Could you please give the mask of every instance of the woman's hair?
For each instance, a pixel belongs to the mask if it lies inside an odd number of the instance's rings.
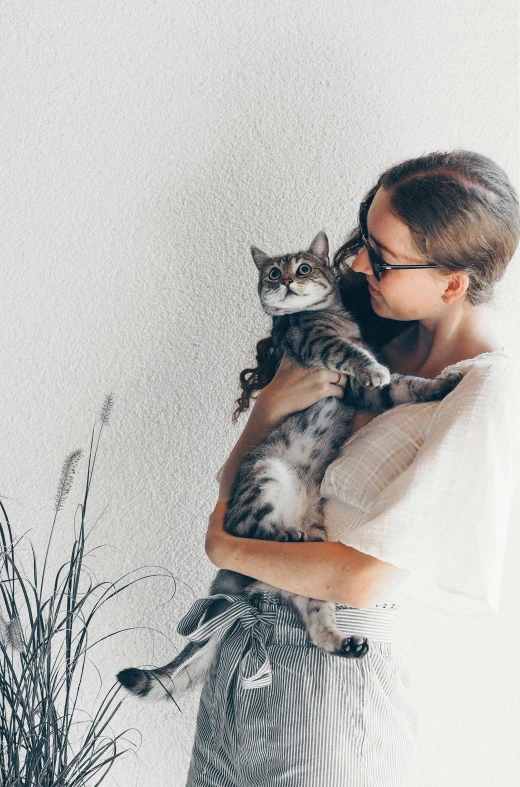
[[[369,206],[380,187],[389,193],[390,212],[409,227],[414,245],[425,261],[437,263],[439,270],[431,271],[432,275],[446,275],[455,271],[465,271],[470,279],[464,300],[475,306],[491,301],[495,284],[502,276],[520,241],[520,216],[518,196],[504,170],[486,156],[472,151],[456,150],[452,152],[437,152],[404,161],[382,172],[376,184],[365,194],[363,201]],[[348,264],[363,248],[360,229],[358,224],[334,255],[332,265],[336,272],[343,302],[359,324],[363,338],[376,352],[411,323],[378,317],[372,309],[365,274],[355,273]],[[233,422],[249,407],[251,395],[266,386],[274,377],[276,368],[271,338],[267,337],[257,343],[256,368],[242,370],[239,377],[242,392],[233,415]]]

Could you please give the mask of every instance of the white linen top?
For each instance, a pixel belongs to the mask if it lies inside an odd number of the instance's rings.
[[[380,414],[346,441],[337,459],[328,466],[320,490],[326,499],[325,518],[329,541],[338,541],[412,572],[399,588],[398,597],[402,594],[438,608],[457,613],[487,614],[499,611],[502,572],[511,502],[519,474],[516,461],[520,439],[518,392],[520,384],[519,366],[504,350],[482,354],[447,367],[439,376],[444,376],[454,368],[465,375],[456,388],[441,401],[401,405]]]
[[[508,524],[512,497],[519,475],[515,462],[520,441],[520,422],[517,392],[520,388],[520,367],[505,350],[482,354],[447,367],[439,376],[444,376],[455,368],[465,375],[455,389],[441,401],[401,405],[380,414],[348,439],[337,458],[327,467],[320,490],[327,500],[324,511],[329,541],[337,541],[412,572],[397,590],[397,602],[404,595],[445,610],[457,613],[489,614],[498,612]]]

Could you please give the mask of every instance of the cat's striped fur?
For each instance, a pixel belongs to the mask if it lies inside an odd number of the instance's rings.
[[[433,380],[390,373],[363,343],[358,326],[342,304],[335,272],[328,262],[328,241],[325,233],[319,232],[307,251],[271,258],[253,246],[251,251],[259,272],[258,290],[263,309],[273,317],[272,339],[277,366],[285,352],[295,363],[305,367],[325,368],[348,375],[343,398],[327,397],[307,409],[290,415],[242,460],[231,489],[224,525],[226,530],[238,536],[283,541],[327,541],[323,518],[324,500],[320,493],[320,485],[326,468],[335,458],[349,435],[356,409],[367,409],[381,412],[395,405],[441,399],[455,387],[462,376],[457,373]],[[211,586],[210,595],[245,593],[249,595],[262,590],[278,593],[299,611],[311,642],[320,649],[339,656],[361,658],[367,651],[367,641],[357,636],[347,636],[336,628],[335,603],[303,597],[228,570],[219,570]],[[128,669],[117,674],[121,683],[138,696],[175,696],[204,679],[216,656],[221,643],[213,642],[202,648],[190,642],[172,662],[157,670]],[[206,620],[220,613],[228,603],[222,599],[215,602]],[[189,670],[181,667],[191,656]]]

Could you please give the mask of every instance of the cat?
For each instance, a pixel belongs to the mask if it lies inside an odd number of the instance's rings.
[[[343,398],[326,397],[305,410],[289,415],[243,458],[231,488],[224,524],[225,530],[237,536],[282,541],[327,541],[323,512],[325,500],[320,493],[320,485],[325,471],[349,436],[356,409],[366,409],[381,412],[395,405],[443,399],[458,383],[462,376],[458,371],[434,380],[389,373],[362,341],[359,327],[342,303],[336,271],[329,264],[327,235],[322,231],[315,236],[308,250],[272,258],[254,246],[250,249],[259,273],[258,290],[263,310],[272,317],[272,340],[277,369],[284,353],[296,364],[304,367],[323,368],[348,375]],[[312,643],[324,652],[345,657],[362,658],[369,648],[365,638],[345,634],[336,627],[335,603],[303,597],[229,570],[219,570],[211,586],[210,594],[244,594],[248,597],[263,591],[277,594],[297,609]],[[137,696],[166,697],[173,691],[176,696],[202,680],[216,661],[221,642],[211,639],[204,643],[190,642],[172,662],[156,670],[125,669],[116,675],[121,684]],[[227,599],[217,599],[206,612],[205,623],[228,607]],[[181,666],[189,660],[189,668]]]

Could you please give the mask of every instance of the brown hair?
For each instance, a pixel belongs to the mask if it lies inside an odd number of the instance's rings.
[[[484,155],[467,150],[456,150],[451,152],[437,152],[404,161],[382,172],[376,184],[365,194],[363,201],[369,205],[380,186],[390,193],[390,211],[408,226],[415,246],[424,259],[436,263],[439,267],[433,275],[445,275],[455,271],[465,271],[470,278],[465,300],[474,306],[492,301],[494,285],[502,276],[520,241],[520,216],[518,196],[507,175],[501,167]],[[364,340],[376,351],[412,323],[381,318],[371,309],[365,274],[355,273],[348,263],[363,247],[359,226],[355,226],[334,256],[333,263],[344,304],[359,324]],[[257,343],[256,368],[242,370],[239,377],[242,390],[232,420],[236,421],[240,414],[248,409],[252,394],[264,388],[273,378],[276,372],[271,340],[269,336]]]

